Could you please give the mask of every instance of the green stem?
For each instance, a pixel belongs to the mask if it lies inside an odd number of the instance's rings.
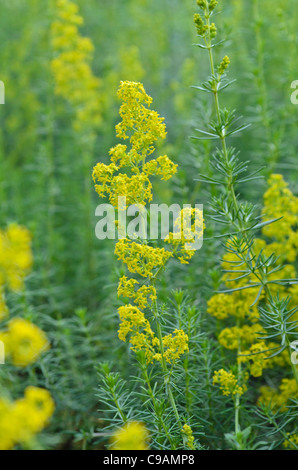
[[[154,316],[156,321],[157,329],[157,335],[159,340],[161,357],[161,362],[162,368],[164,375],[164,383],[167,395],[168,395],[172,408],[178,424],[182,429],[182,425],[175,401],[172,391],[171,387],[169,371],[166,363],[163,343],[163,339],[160,321],[159,322],[159,317],[156,300],[154,300],[153,304],[153,308]],[[154,282],[152,282],[152,286],[155,287]]]
[[[147,385],[148,389],[148,394],[152,401],[153,406],[156,414],[159,426],[159,434],[161,434],[161,428],[163,429],[172,449],[176,447],[175,446],[170,435],[168,431],[168,429],[161,415],[160,414],[157,402],[156,402],[154,394],[152,389],[150,380],[146,366],[147,365],[143,365],[142,368],[143,376]]]
[[[240,394],[238,393],[235,398],[235,432],[236,434],[240,432],[241,431],[240,424]],[[239,384],[241,378],[242,372],[241,362],[239,361],[238,360],[237,375],[237,383]],[[237,357],[237,359],[241,351],[241,342],[239,337],[238,336],[238,340]],[[238,317],[237,321],[237,325],[236,325],[239,330],[240,326],[240,320]]]
[[[123,423],[125,423],[127,422],[127,418],[123,411],[122,410],[118,402],[115,392],[113,388],[112,389],[111,387],[110,392],[113,398],[113,400],[120,415],[122,419]]]

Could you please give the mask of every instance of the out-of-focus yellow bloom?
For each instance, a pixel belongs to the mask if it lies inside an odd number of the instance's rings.
[[[231,294],[215,294],[208,302],[207,307],[208,305],[207,312],[212,316],[213,316],[219,320],[223,320],[231,316],[238,318],[253,320],[258,319],[259,315],[258,310],[255,304],[252,308],[251,306],[254,301],[255,297],[254,293],[249,289],[241,291],[237,291]]]
[[[253,377],[260,377],[262,374],[264,368],[266,368],[266,357],[268,356],[266,344],[263,342],[259,342],[252,345],[249,350],[241,351],[237,358],[239,363],[244,363],[248,364],[249,369],[250,373]]]
[[[24,280],[32,266],[33,260],[31,248],[31,237],[30,233],[27,229],[16,224],[10,224],[6,230],[0,230],[0,285],[6,284],[11,289],[17,291],[23,288]]]
[[[58,19],[52,24],[52,41],[55,57],[50,64],[55,78],[56,86],[56,94],[63,97],[66,100],[75,108],[75,115],[74,128],[78,131],[82,132],[86,131],[91,132],[99,126],[102,120],[102,101],[100,91],[101,85],[101,81],[94,76],[91,67],[94,47],[90,39],[86,37],[82,37],[79,32],[78,27],[84,23],[83,18],[78,14],[79,9],[75,3],[68,0],[56,0],[56,15]]]
[[[298,434],[293,434],[287,433],[288,439],[290,440],[285,440],[283,444],[284,447],[290,449],[296,449],[297,451],[298,445]]]
[[[298,234],[297,230],[298,220],[298,198],[293,195],[289,188],[282,175],[274,174],[269,179],[268,184],[269,186],[267,191],[264,196],[263,219],[265,221],[282,217],[282,219],[275,223],[264,226],[262,230],[264,235],[275,240],[276,241],[272,248],[278,249],[278,242],[280,248],[278,252],[282,257],[283,260],[287,260],[291,262],[295,261],[297,255],[298,241]]]
[[[47,390],[31,386],[26,388],[24,397],[13,402],[0,397],[0,450],[7,450],[11,449],[18,444],[23,444],[28,445],[34,436],[44,428],[47,424],[54,411],[55,406],[52,398],[50,394]]]
[[[149,443],[149,434],[146,428],[143,423],[135,422],[128,422],[121,428],[116,431],[111,439],[111,450],[148,450],[149,448],[148,441]]]
[[[43,352],[48,349],[49,344],[43,331],[38,328],[37,326],[26,320],[19,318],[13,318],[8,324],[8,328],[5,332],[0,332],[0,339],[4,342],[6,354],[10,357],[13,364],[18,367],[24,367],[34,362],[39,356]]]
[[[297,228],[298,222],[298,198],[294,196],[281,175],[271,175],[268,182],[268,189],[264,196],[264,206],[262,212],[263,222],[282,217],[278,222],[264,226],[261,233],[271,241],[263,239],[254,239],[252,248],[255,255],[251,261],[253,267],[261,258],[270,257],[273,253],[278,259],[278,263],[284,263],[280,269],[271,269],[271,273],[266,275],[270,282],[270,294],[291,294],[289,308],[296,308],[298,301],[298,289],[296,285],[289,287],[271,283],[275,280],[297,278],[294,265],[285,263],[293,262],[297,258],[298,236]],[[289,365],[288,351],[284,351],[278,355],[270,358],[273,349],[280,347],[274,343],[266,343],[261,340],[258,333],[262,331],[262,327],[255,321],[259,318],[258,305],[264,297],[264,291],[256,302],[259,287],[223,294],[216,294],[208,302],[208,313],[221,321],[231,316],[235,316],[238,320],[238,326],[224,328],[219,335],[219,343],[227,349],[237,350],[238,354],[237,360],[239,364],[245,364],[246,372],[255,377],[260,377],[265,368],[282,367]],[[222,268],[228,272],[224,274],[223,280],[228,288],[240,288],[252,284],[259,283],[258,275],[240,276],[246,269],[245,264],[233,249],[233,238],[227,244],[228,252],[223,256]],[[284,379],[280,387],[280,393],[269,387],[262,387],[259,402],[268,403],[272,400],[272,408],[281,407],[285,410],[285,404],[289,398],[296,396],[295,383]],[[238,248],[242,255],[248,255],[248,246],[244,243]],[[291,320],[297,319],[298,315],[296,313]],[[246,325],[245,321],[251,322],[253,325]],[[216,377],[218,384],[221,377]]]
[[[7,317],[8,313],[8,308],[5,302],[4,293],[3,289],[0,286],[0,321]]]
[[[251,326],[247,325],[243,325],[242,327],[233,326],[235,327],[227,328],[223,329],[219,335],[218,339],[219,343],[227,349],[233,350],[239,347],[253,343],[258,337],[260,332],[263,330],[260,324],[255,324]]]
[[[258,402],[260,404],[270,405],[273,411],[280,409],[281,411],[285,411],[290,399],[298,399],[298,388],[297,383],[295,379],[287,379],[283,378],[278,390],[268,386],[263,386],[259,389],[261,393]]]
[[[288,352],[286,350],[279,354],[273,357],[269,357],[281,346],[275,343],[269,343],[267,344],[263,341],[259,341],[251,345],[250,349],[240,352],[237,359],[239,363],[247,364],[250,374],[254,377],[260,377],[264,369],[268,368],[272,368],[276,366],[283,367],[288,366],[290,363]]]

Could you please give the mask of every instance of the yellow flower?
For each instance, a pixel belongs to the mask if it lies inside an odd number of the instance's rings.
[[[286,448],[295,449],[297,450],[298,446],[298,434],[293,434],[287,433],[288,439],[283,442],[283,446]]]
[[[34,362],[39,356],[43,352],[49,348],[49,344],[43,331],[29,321],[19,318],[14,318],[9,322],[7,331],[3,335],[3,339],[5,346],[6,353],[10,356],[14,365],[18,367],[24,367]]]
[[[281,175],[275,174],[270,177],[268,182],[269,186],[267,191],[264,196],[263,220],[266,221],[282,217],[282,219],[275,223],[264,226],[262,230],[263,234],[269,238],[273,238],[279,243],[283,244],[282,249],[283,258],[291,261],[295,261],[298,245],[298,238],[296,229],[298,222],[298,200],[289,189],[287,184]]]
[[[7,400],[3,398],[0,398],[0,450],[7,450],[12,449],[15,443],[15,433],[17,429],[18,424],[13,418],[12,410],[13,408],[11,403]]]
[[[30,386],[26,388],[24,398],[16,402],[18,406],[22,407],[23,406],[27,407],[27,414],[30,408],[30,422],[29,426],[32,432],[36,433],[41,431],[45,426],[54,412],[55,407],[54,402],[48,390],[36,387]]]
[[[149,438],[149,434],[146,428],[143,423],[136,422],[132,421],[127,423],[121,428],[117,430],[114,434],[111,439],[111,450],[148,450],[149,448],[148,444]]]
[[[143,312],[133,305],[119,306],[118,312],[121,322],[118,333],[119,339],[125,342],[128,335],[130,336],[131,349],[136,352],[142,350],[145,354],[146,361],[148,364],[154,361],[156,352],[155,348],[158,344],[149,322],[145,317]]]
[[[118,257],[118,259],[123,261],[127,266],[128,270],[132,273],[136,273],[143,277],[152,277],[153,271],[158,268],[161,268],[172,255],[172,253],[162,248],[156,248],[134,242],[127,239],[122,239],[117,242],[115,249],[115,253]]]
[[[192,430],[190,426],[186,424],[185,424],[182,429],[182,435],[183,433],[186,437],[186,445],[189,449],[194,450],[194,438]]]
[[[194,256],[195,250],[192,244],[203,237],[203,233],[205,226],[202,211],[196,208],[185,208],[181,210],[179,215],[174,222],[174,233],[170,232],[166,237],[165,242],[172,244],[174,248],[175,254],[182,264],[188,264],[189,260]]]
[[[119,197],[125,196],[127,205],[136,204],[144,205],[152,200],[152,185],[149,177],[155,175],[160,176],[164,180],[168,180],[176,173],[177,167],[166,155],[159,157],[155,160],[145,161],[155,150],[154,144],[159,139],[164,139],[166,135],[164,119],[159,116],[157,112],[149,109],[153,99],[146,93],[142,84],[137,82],[124,81],[119,84],[118,97],[123,101],[119,111],[122,120],[116,127],[117,138],[130,140],[131,148],[126,145],[118,144],[110,150],[111,163],[107,165],[99,163],[93,168],[93,178],[96,190],[100,197],[108,197],[111,204],[117,206]],[[125,172],[121,172],[126,166],[130,175]]]
[[[266,368],[266,358],[270,353],[268,355],[268,349],[264,342],[259,342],[252,345],[249,350],[241,351],[238,357],[238,363],[248,363],[250,374],[254,377],[260,377],[262,374],[264,368]]]
[[[5,302],[4,294],[3,290],[0,285],[0,321],[7,317],[8,313],[8,308]]]
[[[139,285],[138,281],[134,279],[129,279],[125,276],[122,276],[119,281],[118,292],[118,297],[122,296],[128,298],[134,299],[134,301],[138,306],[139,308],[143,309],[147,306],[148,302],[148,296],[152,302],[156,298],[156,289],[152,286],[147,286],[143,285],[143,286],[136,290],[135,290],[134,286]]]
[[[41,431],[47,424],[54,411],[55,406],[52,398],[50,394],[47,390],[31,386],[26,388],[24,397],[12,402],[0,397],[0,450],[7,450],[11,449],[18,444],[27,444],[33,438],[35,434]]]
[[[11,289],[17,291],[23,288],[24,280],[31,268],[33,260],[31,248],[31,237],[30,233],[27,229],[16,224],[10,224],[5,231],[0,231],[0,285],[6,284]]]
[[[297,383],[295,379],[289,379],[283,378],[278,390],[268,386],[262,386],[260,389],[260,396],[258,400],[258,404],[270,405],[273,411],[280,409],[280,411],[286,411],[290,399],[298,399],[298,388]]]
[[[102,98],[100,93],[101,81],[93,75],[91,67],[94,47],[89,38],[83,37],[79,34],[78,26],[83,25],[83,19],[78,13],[78,7],[75,3],[68,0],[56,0],[55,6],[57,19],[52,25],[52,43],[56,56],[51,63],[52,71],[55,79],[56,89],[56,94],[62,97],[70,103],[75,109],[75,115],[74,128],[80,132],[87,131],[92,133],[92,130],[100,125],[102,121]]]
[[[220,386],[220,390],[222,391],[223,395],[227,396],[232,395],[232,396],[237,395],[237,394],[241,396],[246,390],[246,386],[245,385],[241,386],[238,385],[237,380],[235,376],[232,372],[228,372],[223,369],[218,370],[220,371],[214,371],[213,382],[215,384],[219,384]]]
[[[247,325],[243,325],[242,327],[233,326],[235,327],[227,328],[223,329],[219,335],[218,340],[220,344],[226,348],[231,350],[236,349],[241,346],[253,343],[258,337],[260,332],[263,330],[260,324],[255,324],[251,326]]]
[[[155,160],[151,160],[144,165],[143,170],[144,171],[146,175],[158,175],[162,177],[161,179],[163,180],[167,180],[169,179],[176,173],[178,165],[174,164],[165,154],[165,156],[161,156],[159,157]]]
[[[174,335],[170,334],[164,337],[163,336],[164,356],[166,361],[170,363],[174,363],[180,356],[189,350],[188,345],[188,336],[182,330],[174,329]]]
[[[150,109],[153,100],[145,91],[142,83],[127,81],[121,81],[117,96],[123,101],[120,108],[121,121],[116,127],[117,138],[130,141],[130,150],[127,145],[118,144],[110,150],[110,164],[98,163],[93,170],[93,178],[97,193],[102,197],[107,197],[112,205],[118,207],[118,200],[121,195],[126,197],[126,206],[133,203],[143,207],[152,200],[152,186],[150,176],[160,176],[162,180],[167,180],[175,174],[177,167],[166,155],[146,161],[155,150],[155,142],[166,137],[166,129],[163,118],[159,116],[157,112]],[[162,349],[164,349],[164,359],[168,362],[175,362],[188,348],[188,336],[181,330],[175,330],[173,334],[158,339],[152,329],[142,310],[149,306],[149,301],[154,304],[153,309],[156,309],[155,301],[157,298],[155,286],[151,285],[153,278],[166,264],[173,255],[173,251],[168,251],[163,248],[153,247],[147,244],[121,238],[116,244],[115,253],[119,259],[125,263],[129,272],[147,279],[142,286],[137,279],[128,279],[125,275],[119,280],[118,294],[133,300],[136,305],[130,305],[121,306],[118,310],[121,322],[119,330],[119,339],[125,341],[129,337],[132,350],[136,352],[140,351],[144,353],[147,364],[157,361],[162,361]],[[183,245],[179,253],[183,263],[191,257],[193,253],[189,254],[184,246],[186,239],[184,232]],[[197,217],[191,227],[202,232],[203,221],[201,211],[198,225]],[[122,205],[119,210],[126,209]],[[190,212],[193,216],[197,214]]]

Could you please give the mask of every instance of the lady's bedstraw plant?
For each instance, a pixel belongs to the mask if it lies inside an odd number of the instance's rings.
[[[51,64],[55,87],[55,94],[69,103],[74,113],[73,122],[74,133],[72,137],[79,149],[78,153],[81,170],[84,174],[84,198],[81,199],[85,206],[86,219],[85,224],[86,233],[85,254],[85,260],[90,275],[94,276],[94,269],[92,253],[92,189],[90,185],[90,171],[92,167],[92,160],[96,136],[103,119],[103,100],[101,86],[101,80],[93,74],[92,66],[94,46],[89,38],[81,35],[80,28],[84,23],[84,19],[80,14],[78,5],[74,1],[66,0],[53,0],[53,11],[54,19],[51,26],[51,34],[53,57]],[[52,194],[56,193],[54,182],[55,176],[53,155],[51,155],[51,176]],[[52,105],[50,122],[54,120],[54,110]],[[55,201],[51,200],[51,205],[55,206]],[[53,152],[53,141],[50,146]],[[54,230],[50,225],[50,231]]]
[[[82,17],[79,13],[79,8],[76,3],[68,0],[55,0],[55,20],[52,24],[51,28],[53,49],[55,56],[51,63],[51,67],[54,75],[56,88],[55,89],[57,95],[62,97],[66,100],[73,106],[75,111],[74,128],[77,132],[87,134],[89,138],[94,134],[94,130],[98,127],[102,119],[101,107],[102,108],[100,91],[101,81],[92,73],[91,64],[93,56],[94,47],[90,39],[81,35],[78,28],[83,25],[84,21]]]
[[[215,118],[208,123],[208,129],[197,129],[200,135],[194,139],[211,139],[220,142],[211,162],[214,172],[213,178],[200,175],[200,181],[205,181],[220,188],[221,195],[214,199],[212,219],[226,227],[224,237],[228,238],[223,263],[224,275],[223,280],[227,288],[224,292],[215,294],[208,303],[208,313],[220,320],[228,319],[227,326],[219,335],[218,340],[224,348],[236,351],[236,364],[227,371],[223,368],[214,372],[213,384],[219,384],[222,393],[233,398],[235,413],[235,433],[226,436],[229,442],[238,449],[246,448],[250,436],[251,428],[241,429],[241,397],[247,391],[250,377],[260,377],[264,368],[271,368],[277,365],[285,367],[286,375],[292,366],[293,380],[287,376],[283,379],[281,394],[278,403],[284,406],[292,399],[298,398],[298,374],[296,366],[289,361],[292,353],[291,343],[297,336],[297,288],[297,281],[294,267],[288,263],[295,261],[297,249],[298,203],[280,175],[271,175],[262,215],[255,217],[255,207],[247,202],[241,202],[236,192],[236,186],[259,178],[258,172],[246,176],[247,164],[239,161],[235,149],[228,146],[227,139],[248,127],[235,125],[236,119],[233,111],[221,107],[219,97],[222,91],[232,83],[228,81],[226,75],[230,62],[226,55],[217,66],[214,59],[214,49],[224,42],[217,42],[217,29],[212,19],[218,2],[214,0],[197,0],[201,13],[194,14],[194,21],[198,36],[203,40],[198,46],[207,52],[210,66],[210,77],[202,86],[194,88],[213,94],[215,109]],[[259,401],[272,404],[273,394],[266,387],[261,391],[264,398]],[[261,231],[265,239],[259,239],[255,236]],[[228,226],[232,227],[232,233],[228,231]],[[290,445],[296,445],[291,440]]]
[[[18,368],[24,369],[35,362],[42,353],[49,348],[49,344],[44,332],[30,321],[22,318],[15,317],[8,321],[9,311],[5,299],[5,290],[20,292],[24,287],[24,280],[32,266],[31,235],[27,229],[12,223],[6,230],[0,230],[0,323],[5,322],[0,331],[0,342],[4,345],[5,359],[6,364],[0,365],[0,450],[6,450],[11,449],[17,445],[21,445],[26,448],[31,448],[35,444],[35,437],[47,424],[54,411],[54,403],[50,393],[46,390],[38,387],[30,386],[26,388],[24,397],[14,401],[10,395],[7,384],[10,380],[9,375],[13,372],[16,376]],[[8,364],[12,364],[15,368],[7,372]]]
[[[147,239],[146,220],[142,209],[153,199],[151,177],[156,176],[164,180],[170,179],[177,172],[177,166],[165,155],[149,159],[155,150],[155,142],[166,137],[165,120],[150,108],[153,99],[147,95],[142,84],[128,81],[120,83],[118,95],[122,102],[120,113],[122,120],[116,127],[117,137],[128,141],[130,145],[119,144],[110,150],[111,162],[108,166],[100,162],[94,167],[93,176],[97,193],[102,197],[107,197],[109,201],[118,211],[118,216],[129,205],[134,204],[139,210],[143,237],[134,239],[122,238],[116,243],[115,254],[127,267],[128,273],[119,279],[118,296],[128,299],[128,303],[119,307],[120,327],[118,333],[121,341],[129,341],[131,350],[135,352],[142,370],[143,384],[157,420],[157,430],[152,430],[155,434],[154,438],[161,447],[167,442],[175,449],[183,439],[186,448],[194,448],[195,444],[189,424],[183,425],[183,417],[177,407],[173,383],[173,374],[181,356],[188,351],[189,336],[180,328],[176,328],[169,334],[163,334],[163,310],[158,302],[157,284],[170,259],[175,257],[182,263],[187,263],[194,253],[186,244],[189,238],[185,232],[183,223],[186,212],[190,211],[192,217],[196,219],[191,229],[202,234],[203,228],[202,213],[196,209],[183,209],[179,217],[175,222],[176,234],[170,233],[165,240],[165,246],[161,247]],[[114,383],[110,376],[106,375],[106,382],[124,424],[134,417],[122,409],[113,387]],[[163,376],[164,391],[157,388],[158,379],[152,386],[152,370],[156,370],[158,364]],[[126,196],[126,202],[118,207],[118,200]],[[166,393],[166,401],[157,395]],[[119,232],[124,229],[118,224]]]

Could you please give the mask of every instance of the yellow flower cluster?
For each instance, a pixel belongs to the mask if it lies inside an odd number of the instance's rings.
[[[245,291],[237,291],[229,295],[220,293],[215,295],[208,301],[207,307],[207,312],[219,320],[224,320],[230,316],[242,319],[246,318],[250,320],[256,320],[259,318],[259,314],[257,306],[255,305],[251,307],[254,301],[255,297],[251,290]]]
[[[214,384],[219,384],[223,395],[228,396],[232,395],[233,396],[237,395],[241,396],[246,390],[246,386],[245,385],[241,386],[237,383],[237,380],[235,376],[232,372],[225,371],[224,369],[220,369],[220,370],[214,372],[213,381]]]
[[[298,399],[298,388],[297,383],[295,379],[289,379],[283,378],[278,390],[268,386],[262,386],[260,389],[260,396],[258,402],[260,404],[270,405],[273,410],[278,410],[285,411],[290,399]]]
[[[152,332],[151,327],[149,321],[145,317],[142,311],[135,306],[129,304],[124,306],[119,307],[118,311],[121,322],[119,332],[119,337],[122,341],[126,341],[127,335],[133,333],[134,341],[133,343],[134,349],[141,349],[140,344],[144,347],[145,341],[148,341],[148,346],[146,342],[146,347],[150,347],[149,341],[154,337],[154,333]],[[145,333],[139,333],[141,328]],[[142,342],[136,343],[136,337],[138,341],[142,340]],[[147,338],[151,338],[148,340]]]
[[[19,318],[13,318],[8,324],[8,329],[4,331],[0,331],[0,340],[4,342],[6,357],[10,357],[13,364],[18,367],[24,367],[36,361],[40,354],[49,348],[49,344],[43,331],[38,328],[37,326],[26,320]]]
[[[172,244],[174,249],[175,254],[182,264],[188,264],[190,259],[194,256],[195,250],[192,244],[203,238],[203,233],[205,226],[202,211],[196,208],[183,208],[174,223],[174,233],[170,232],[166,237],[165,242]]]
[[[31,237],[30,233],[27,229],[16,224],[10,224],[6,230],[0,230],[0,320],[4,319],[9,313],[4,298],[4,289],[7,285],[9,289],[17,291],[24,287],[24,279],[29,272],[33,262],[33,258],[31,248]],[[0,340],[4,343],[6,356],[11,358],[12,363],[16,366],[23,367],[34,362],[41,352],[48,348],[48,342],[44,334],[39,328],[28,321],[18,318],[14,318],[8,324],[8,328],[4,331],[0,331]]]
[[[123,427],[117,430],[113,435],[110,441],[111,445],[111,450],[149,450],[149,434],[146,428],[143,423],[131,421],[132,422],[125,423]]]
[[[197,30],[197,34],[205,39],[206,36],[212,38],[212,39],[216,37],[217,31],[215,24],[211,23],[205,20],[211,16],[218,3],[216,0],[197,0],[197,4],[199,8],[203,10],[203,15],[199,14],[198,13],[194,14],[194,21]]]
[[[125,276],[122,276],[119,281],[118,292],[118,297],[122,296],[134,300],[134,302],[139,308],[143,309],[147,306],[148,302],[148,296],[152,303],[157,297],[156,294],[156,290],[153,286],[149,286],[143,285],[139,289],[135,290],[134,286],[139,285],[138,281],[134,279],[129,279]]]
[[[0,230],[0,293],[5,283],[9,289],[17,291],[23,289],[24,280],[32,265],[33,259],[31,249],[31,237],[30,233],[27,229],[16,224],[10,224],[6,230]],[[1,309],[0,311],[0,319],[1,317]]]
[[[193,433],[191,427],[187,424],[185,424],[182,428],[182,432],[186,437],[186,445],[190,450],[194,450],[195,449],[194,444],[194,438]]]
[[[222,76],[224,74],[230,63],[230,60],[228,56],[225,56],[221,62],[219,66],[218,71],[219,75]]]
[[[219,335],[218,340],[221,345],[227,349],[231,350],[236,349],[241,346],[242,347],[245,345],[253,343],[259,336],[262,329],[261,325],[257,324],[250,325],[244,325],[241,327],[233,326],[235,327],[227,328],[223,329]]]
[[[93,178],[97,193],[108,198],[110,203],[122,210],[127,207],[118,207],[118,199],[121,195],[126,197],[126,205],[134,204],[143,206],[152,200],[152,186],[150,177],[155,175],[166,181],[175,174],[177,167],[167,156],[161,156],[156,159],[146,160],[155,151],[155,141],[166,138],[166,130],[163,118],[159,116],[157,112],[150,109],[152,98],[146,93],[142,84],[135,82],[125,81],[120,84],[117,96],[123,101],[120,110],[121,121],[116,127],[117,137],[125,140],[129,139],[130,146],[119,144],[110,150],[110,164],[97,163],[93,171]],[[119,307],[118,311],[121,323],[118,334],[121,341],[126,341],[128,336],[133,351],[140,351],[144,352],[147,364],[157,361],[173,363],[188,349],[188,336],[181,330],[177,330],[163,338],[161,333],[156,336],[142,310],[149,307],[156,317],[157,313],[155,277],[173,255],[173,251],[168,251],[163,248],[153,247],[141,240],[137,242],[126,238],[120,238],[115,247],[115,254],[127,267],[128,271],[143,278],[143,283],[124,275],[120,279],[118,287],[118,296],[123,296],[134,301],[135,306],[130,304]],[[202,216],[199,223],[202,231]],[[198,229],[197,220],[194,227]]]
[[[274,251],[284,259],[290,262],[295,261],[297,255],[298,241],[298,234],[297,230],[298,222],[298,198],[293,195],[281,174],[273,174],[269,180],[269,187],[264,196],[263,220],[266,221],[282,217],[278,222],[264,226],[262,232],[267,237],[276,240],[271,246],[271,252]]]
[[[285,448],[296,449],[297,451],[298,445],[298,434],[291,434],[287,433],[288,439],[290,440],[285,440],[283,444],[283,445]]]
[[[13,402],[4,398],[0,398],[0,450],[11,450],[15,445],[22,444],[20,445],[30,446],[30,443],[36,434],[40,432],[47,424],[54,411],[54,403],[48,391],[40,388],[30,386],[26,388],[24,397]]]
[[[122,260],[127,266],[128,270],[132,273],[136,273],[143,277],[153,277],[153,270],[160,268],[165,264],[172,255],[172,253],[162,248],[157,248],[137,243],[127,239],[120,239],[116,245],[115,249],[115,253],[118,257],[118,260]]]
[[[218,336],[219,343],[227,349],[237,350],[238,358],[238,363],[246,365],[246,369],[252,377],[260,377],[264,369],[279,366],[283,367],[289,365],[289,359],[286,351],[274,357],[270,357],[279,345],[272,343],[267,344],[260,339],[261,325],[257,323],[259,317],[258,304],[264,299],[264,291],[255,303],[259,287],[246,289],[226,294],[215,294],[208,302],[208,313],[221,321],[231,316],[237,318],[237,326],[224,328]],[[265,222],[276,218],[283,217],[280,221],[262,227],[262,235],[268,239],[274,239],[270,244],[263,239],[254,239],[253,244],[253,250],[257,257],[250,261],[254,267],[259,256],[269,257],[273,253],[279,257],[278,263],[283,262],[292,262],[296,259],[297,253],[298,234],[297,230],[298,222],[298,199],[290,191],[287,184],[281,175],[272,175],[268,182],[268,189],[264,196],[264,207],[262,211],[262,221]],[[228,252],[224,255],[222,266],[224,270],[229,271],[224,274],[223,279],[228,289],[245,287],[249,283],[254,284],[259,283],[259,278],[254,274],[245,277],[240,275],[246,268],[245,264],[237,254],[233,252],[233,238],[227,242]],[[291,264],[286,264],[281,268],[275,270],[271,267],[272,272],[268,276],[268,280],[273,281],[279,279],[290,279],[296,277],[295,267]],[[293,296],[290,306],[295,307],[298,302],[298,289],[295,284],[289,290]],[[271,293],[287,293],[287,288],[278,284],[270,284]],[[244,244],[239,248],[243,255],[248,255],[248,246]]]
[[[80,36],[79,28],[83,23],[83,19],[78,13],[79,9],[76,3],[68,0],[56,0],[55,5],[55,15],[57,19],[52,25],[52,41],[55,57],[50,64],[55,78],[56,86],[56,94],[62,97],[70,103],[75,109],[75,115],[74,128],[79,131],[91,131],[99,125],[102,119],[101,112],[102,105],[99,91],[101,86],[100,80],[94,76],[90,65],[92,61],[94,47],[89,38]]]
[[[254,377],[260,377],[262,373],[265,368],[272,368],[276,366],[284,367],[289,365],[289,356],[286,350],[280,354],[272,357],[270,357],[278,348],[279,350],[279,345],[275,343],[271,343],[267,344],[263,341],[259,341],[254,344],[252,344],[249,350],[241,351],[237,357],[238,363],[243,363],[247,364],[250,374]]]
[[[173,363],[183,354],[189,350],[188,345],[188,336],[182,330],[174,329],[174,335],[170,334],[163,338],[163,344],[165,352],[164,351],[164,356],[167,362]]]
[[[160,342],[152,330],[149,322],[145,317],[144,313],[140,309],[135,306],[129,304],[124,306],[119,307],[118,312],[121,322],[119,332],[118,330],[119,339],[125,342],[129,334],[130,338],[131,349],[136,352],[139,351],[144,351],[147,364],[162,360],[162,356],[160,352]],[[168,363],[173,364],[184,352],[188,351],[188,336],[181,330],[176,329],[173,334],[168,335],[162,338],[164,354],[164,358]]]
[[[48,391],[34,387],[27,387],[24,398],[11,402],[1,394],[0,399],[0,449],[7,450],[18,444],[28,445],[36,433],[40,432],[45,426],[54,410],[54,403]],[[8,315],[8,309],[5,303],[4,294],[5,287],[17,291],[23,288],[25,277],[29,272],[33,262],[31,247],[31,235],[27,229],[12,223],[7,229],[0,231],[0,321]],[[17,367],[24,367],[34,362],[42,352],[48,348],[49,344],[44,333],[39,328],[28,321],[20,318],[14,318],[9,321],[5,330],[0,331],[0,341],[4,343],[6,357]]]
[[[93,169],[93,178],[96,190],[100,197],[108,197],[111,204],[117,208],[119,197],[126,197],[126,205],[137,204],[144,205],[152,200],[152,187],[150,176],[158,175],[164,180],[168,180],[176,173],[177,167],[166,155],[147,161],[146,160],[155,150],[154,144],[157,140],[166,138],[164,119],[159,116],[157,112],[150,109],[152,98],[145,91],[142,83],[125,81],[121,82],[118,92],[118,97],[123,101],[119,111],[122,120],[116,127],[116,133],[118,138],[130,141],[131,148],[129,151],[127,145],[119,144],[110,150],[111,163],[107,165],[99,162]],[[125,172],[118,172],[124,168],[129,169],[130,176]]]
[[[160,117],[157,112],[149,109],[152,103],[152,98],[146,93],[142,84],[140,83],[126,81],[121,83],[118,92],[118,96],[122,101],[119,114],[123,120],[116,126],[116,131],[117,137],[125,140],[130,139],[132,150],[142,158],[145,158],[153,153],[155,149],[154,144],[159,138],[164,139],[166,136],[166,127],[164,123],[164,118]]]
[[[263,342],[259,342],[252,345],[249,350],[243,351],[239,354],[237,359],[239,363],[249,363],[249,368],[250,374],[254,377],[259,377],[262,375],[263,369],[267,367],[267,365],[265,360],[268,355],[263,351],[267,351],[266,344]]]

